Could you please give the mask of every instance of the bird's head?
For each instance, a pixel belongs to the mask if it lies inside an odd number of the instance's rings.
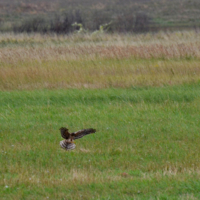
[[[58,130],[63,131],[67,131],[69,130],[65,127],[62,127]]]

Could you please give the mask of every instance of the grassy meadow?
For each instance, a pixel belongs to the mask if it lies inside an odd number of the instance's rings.
[[[0,136],[1,140],[0,153],[0,199],[126,199],[200,199],[200,125],[199,121],[200,103],[200,37],[198,33],[190,31],[181,32],[133,35],[105,34],[95,34],[59,36],[53,35],[0,34]],[[62,139],[58,129],[62,126],[67,126],[70,131],[91,127],[97,129],[96,133],[76,141],[76,149],[68,152],[60,148],[59,143]]]

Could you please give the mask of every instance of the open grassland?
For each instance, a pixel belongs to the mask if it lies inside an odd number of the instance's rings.
[[[0,199],[121,199],[200,199],[199,189],[200,185],[200,125],[199,121],[200,103],[200,36],[195,32],[176,32],[139,35],[119,35],[95,34],[59,36],[53,35],[16,35],[12,34],[0,35],[0,136],[1,140],[0,153]],[[67,152],[59,147],[59,143],[62,139],[58,129],[62,126],[66,126],[72,131],[90,127],[98,129],[96,133],[76,141],[76,150]]]
[[[1,162],[0,193],[1,199],[124,199],[199,199],[200,175],[200,125],[199,121],[200,103],[200,85],[195,85],[186,86],[174,86],[160,88],[104,89],[83,89],[27,91],[0,92],[1,149],[0,156]],[[66,125],[73,131],[87,127],[97,128],[97,133],[76,141],[77,148],[73,151],[67,152],[59,148],[59,141],[62,140],[58,129]]]
[[[94,34],[61,36],[21,35],[0,35],[0,90],[26,89],[59,88],[96,88],[119,87],[144,86],[157,86],[170,85],[199,82],[200,78],[200,68],[199,64],[200,54],[200,37],[198,33],[194,32],[177,32],[173,33],[165,33],[138,35],[117,35]]]

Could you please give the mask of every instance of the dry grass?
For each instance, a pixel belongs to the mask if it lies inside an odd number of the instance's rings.
[[[86,61],[85,63],[75,61],[70,63],[62,61],[50,61],[39,63],[40,62],[25,63],[21,66],[9,67],[2,67],[0,74],[1,90],[24,89],[51,88],[93,88],[119,87],[142,86],[158,86],[166,84],[178,84],[198,81],[200,76],[199,61],[164,61],[160,60],[156,61],[144,61],[140,60],[136,61],[133,58],[128,60],[120,60],[122,61],[115,60],[109,61],[111,60]]]
[[[184,172],[164,171],[159,171],[152,173],[149,172],[147,173],[140,172],[138,175],[132,175],[128,173],[117,173],[112,171],[112,170],[104,172],[100,172],[93,169],[92,168],[87,170],[74,169],[66,172],[66,168],[60,168],[58,173],[53,170],[47,170],[40,172],[36,172],[36,170],[30,168],[26,172],[27,168],[23,170],[19,168],[11,170],[12,167],[8,169],[10,173],[18,171],[19,175],[15,175],[11,178],[8,178],[8,174],[5,175],[6,178],[2,179],[0,182],[1,185],[6,185],[10,186],[21,183],[24,183],[28,185],[33,184],[40,186],[44,185],[49,186],[60,185],[66,185],[66,182],[70,182],[70,184],[74,186],[78,184],[83,184],[102,183],[110,183],[116,181],[123,181],[125,178],[129,180],[140,180],[142,181],[147,180],[152,181],[150,180],[155,180],[159,181],[163,179],[163,178],[167,178],[176,179],[176,181],[182,181],[190,176],[193,177],[200,178],[200,173],[192,170],[185,170]],[[29,172],[32,171],[32,173]]]
[[[0,49],[0,58],[1,62],[0,71],[0,90],[29,89],[54,88],[80,88],[84,87],[89,88],[122,87],[139,86],[154,86],[179,84],[199,81],[200,69],[199,65],[200,53],[200,36],[195,32],[176,32],[174,33],[161,33],[153,35],[149,34],[143,35],[88,35],[90,34],[82,35],[58,36],[54,35],[50,36],[34,35],[0,35],[0,44],[3,46]]]

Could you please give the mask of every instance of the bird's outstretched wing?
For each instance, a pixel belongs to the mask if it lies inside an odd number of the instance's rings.
[[[70,133],[69,133],[67,128],[63,127],[62,127],[59,129],[61,133],[61,136],[65,139],[69,139],[70,135]]]
[[[87,129],[83,129],[73,133],[72,134],[74,140],[77,139],[81,138],[86,135],[93,133],[97,132],[96,131],[95,129],[91,128]]]
[[[63,149],[67,150],[71,150],[75,149],[76,145],[73,143],[71,143],[65,140],[61,140],[63,141],[60,141],[60,145]]]

